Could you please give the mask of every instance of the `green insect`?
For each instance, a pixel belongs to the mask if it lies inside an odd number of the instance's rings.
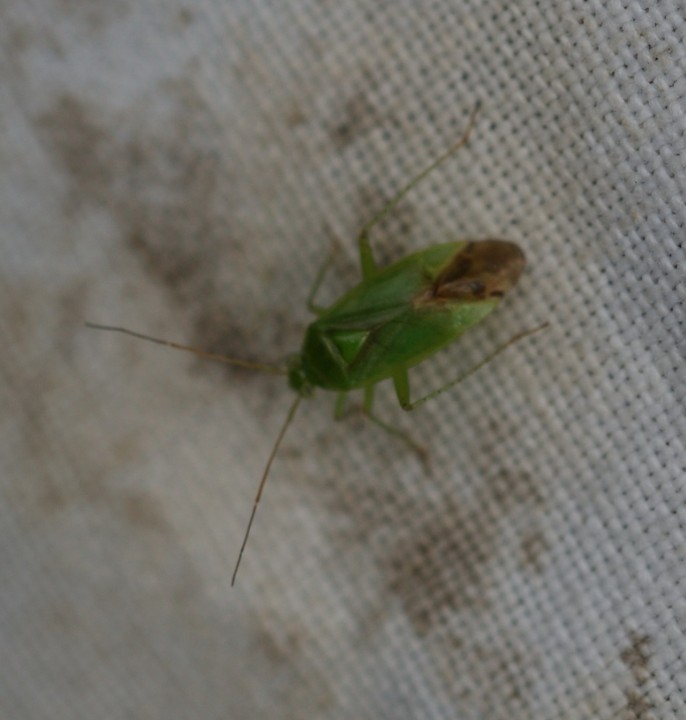
[[[362,281],[327,309],[315,305],[314,298],[333,259],[333,253],[319,270],[307,299],[308,308],[318,317],[307,327],[301,351],[291,356],[285,366],[266,365],[207,353],[195,348],[137,333],[125,328],[87,323],[87,327],[119,332],[235,365],[272,373],[287,375],[289,384],[296,394],[273,446],[260,481],[231,581],[234,585],[253,522],[273,460],[302,399],[310,397],[316,388],[338,392],[335,414],[337,420],[343,416],[348,391],[364,390],[363,411],[371,420],[391,434],[405,442],[426,461],[426,451],[407,434],[376,416],[372,410],[376,383],[391,378],[400,406],[409,411],[461,382],[519,339],[543,329],[548,323],[514,336],[477,365],[445,385],[419,399],[411,400],[408,370],[451,343],[487,316],[519,278],[525,266],[524,254],[516,244],[503,240],[459,241],[435,245],[410,255],[384,268],[377,268],[369,241],[370,230],[396,206],[407,193],[468,140],[479,105],[472,112],[468,126],[460,140],[403,188],[362,229],[357,239],[362,273]]]

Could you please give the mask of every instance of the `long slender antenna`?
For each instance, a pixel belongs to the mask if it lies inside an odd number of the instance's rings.
[[[283,375],[287,375],[288,371],[284,368],[260,363],[242,360],[204,351],[193,347],[161,339],[140,333],[121,327],[97,324],[86,322],[85,326],[92,329],[122,333],[136,338],[145,340],[150,342],[195,354],[197,356],[231,365],[260,371],[273,374]]]
[[[294,417],[302,397],[298,395],[293,402],[274,444],[258,487],[251,514],[233,573],[231,581],[232,588],[235,583],[236,577],[248,539],[256,512],[272,463],[287,429]]]

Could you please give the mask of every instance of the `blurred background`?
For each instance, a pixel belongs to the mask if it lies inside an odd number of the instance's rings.
[[[684,205],[686,18],[683,3],[477,0],[385,1],[150,0],[4,0],[0,5],[1,308],[0,709],[3,718],[406,719],[647,720],[686,717],[686,491]],[[378,412],[430,448],[432,473],[405,446],[358,416],[334,423],[332,397],[323,392],[302,406],[275,461],[235,588],[229,580],[261,472],[292,398],[284,379],[225,367],[126,337],[85,329],[84,321],[114,324],[242,358],[276,363],[298,349],[309,317],[304,304],[312,279],[336,238],[342,249],[318,299],[329,302],[359,279],[355,239],[360,228],[401,186],[459,137],[477,100],[483,104],[470,144],[421,184],[373,234],[374,249],[384,264],[435,242],[496,236],[519,242],[528,257],[527,273],[497,311],[455,345],[410,373],[415,395],[430,391],[470,367],[515,333],[548,321],[549,330],[518,343],[469,380],[411,414],[401,412],[388,382],[379,389]]]

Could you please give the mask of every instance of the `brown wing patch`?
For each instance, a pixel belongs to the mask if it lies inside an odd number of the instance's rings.
[[[446,266],[437,276],[423,299],[423,303],[460,300],[470,301],[500,298],[516,283],[525,266],[525,258],[521,249],[515,243],[499,240],[483,240],[469,243],[454,255]]]

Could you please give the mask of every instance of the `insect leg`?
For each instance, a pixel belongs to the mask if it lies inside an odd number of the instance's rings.
[[[307,298],[307,307],[314,315],[321,315],[325,308],[314,303],[314,298],[316,294],[321,286],[325,276],[332,264],[339,249],[338,243],[334,242],[330,251],[327,257],[320,267],[315,277]]]
[[[373,384],[365,388],[365,394],[363,408],[363,412],[370,420],[390,434],[406,443],[419,457],[427,470],[430,470],[430,458],[427,449],[416,441],[407,433],[401,429],[391,425],[377,416],[372,410],[375,387]],[[407,370],[402,371],[407,377]]]
[[[363,279],[368,279],[377,273],[377,266],[374,259],[368,235],[369,228],[365,226],[358,237],[358,244],[360,256],[360,260],[362,275]]]
[[[409,434],[404,431],[389,424],[373,413],[372,409],[375,386],[367,386],[364,390],[364,402],[361,408],[354,408],[346,409],[346,405],[348,392],[341,392],[337,394],[334,414],[334,418],[338,421],[343,419],[353,412],[360,411],[373,422],[390,434],[406,443],[419,457],[422,462],[428,470],[430,469],[429,462],[429,455],[427,449],[414,440]]]
[[[369,415],[371,413],[372,409],[375,387],[375,385],[371,385],[364,388],[364,402],[361,408],[346,409],[346,405],[348,392],[340,392],[337,394],[334,414],[335,420],[341,420],[351,414],[351,412],[360,410],[365,414]]]
[[[466,129],[461,138],[439,157],[431,163],[393,196],[380,211],[369,220],[362,228],[358,237],[358,242],[363,280],[372,277],[376,272],[377,268],[373,256],[369,240],[369,234],[372,228],[394,209],[405,196],[410,191],[457,150],[468,142],[469,136],[474,125],[477,113],[481,104],[477,102],[473,109]]]
[[[503,351],[520,340],[530,335],[532,335],[548,327],[549,323],[546,322],[534,328],[519,333],[515,335],[488,355],[484,359],[449,383],[414,401],[410,400],[409,384],[406,374],[404,379],[394,377],[394,379],[398,401],[404,410],[410,411],[415,409],[427,401],[439,395],[463,381],[496,358]]]

